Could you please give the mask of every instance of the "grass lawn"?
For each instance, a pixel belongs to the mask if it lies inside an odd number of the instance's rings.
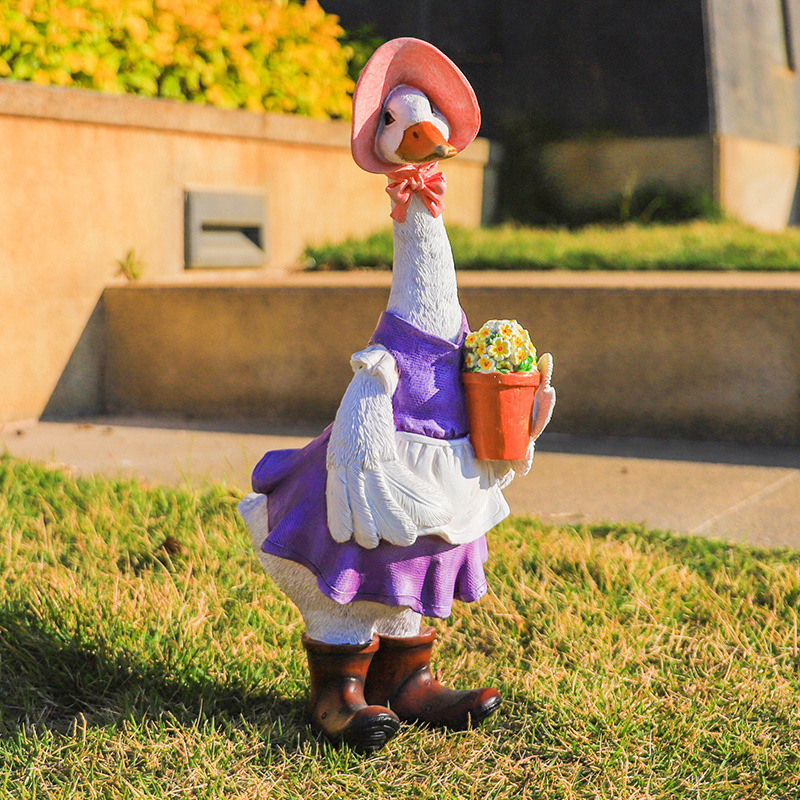
[[[405,726],[383,751],[366,758],[315,741],[304,721],[306,676],[299,618],[262,572],[234,509],[238,498],[222,486],[199,492],[145,486],[130,480],[76,479],[65,473],[0,456],[0,796],[22,800],[37,798],[437,798],[795,798],[800,796],[798,609],[800,602],[800,553],[763,551],[624,526],[552,527],[525,518],[507,522],[491,533],[490,594],[474,605],[459,604],[451,619],[436,623],[443,639],[437,663],[446,681],[467,686],[491,681],[506,697],[501,713],[478,730],[449,735]]]
[[[629,224],[614,226],[591,225],[576,230],[506,226],[480,229],[448,228],[456,265],[459,269],[576,270],[800,270],[800,229],[790,229],[781,233],[762,232],[733,221],[712,222],[696,221],[682,224]],[[309,247],[305,250],[306,268],[311,269],[343,270],[361,268],[388,269],[392,261],[392,235],[389,229],[362,240],[351,239],[340,244]]]

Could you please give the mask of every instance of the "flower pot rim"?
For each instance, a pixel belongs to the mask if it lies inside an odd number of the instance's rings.
[[[541,372],[537,369],[526,372],[511,372],[507,373],[495,372],[486,373],[476,372],[463,372],[462,377],[463,381],[469,383],[475,383],[504,384],[510,386],[538,386],[541,381]]]

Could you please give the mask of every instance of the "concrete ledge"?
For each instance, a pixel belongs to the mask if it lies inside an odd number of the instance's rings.
[[[586,434],[669,436],[785,444],[800,444],[800,276],[743,274],[644,274],[473,273],[460,275],[461,301],[474,327],[491,317],[515,317],[529,329],[538,349],[554,353],[559,401],[553,429]],[[350,273],[346,275],[305,275],[287,279],[226,285],[209,282],[111,287],[104,294],[107,331],[106,389],[109,411],[130,413],[280,417],[292,419],[332,417],[351,376],[348,357],[365,345],[388,296],[390,274]]]

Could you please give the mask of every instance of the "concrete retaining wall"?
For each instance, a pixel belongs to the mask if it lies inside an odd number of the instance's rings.
[[[145,280],[183,273],[184,190],[202,188],[263,193],[266,202],[268,262],[261,274],[283,273],[294,264],[305,244],[365,234],[390,224],[383,178],[360,171],[349,154],[349,123],[216,109],[186,103],[104,95],[97,92],[46,87],[0,80],[0,364],[0,421],[51,415],[95,413],[102,408],[102,348],[100,295],[120,270],[117,263],[132,248],[143,262]],[[449,184],[447,222],[468,225],[480,224],[484,165],[489,145],[480,139],[445,168]]]
[[[574,214],[606,212],[623,198],[639,190],[656,190],[691,196],[702,194],[714,199],[724,211],[748,224],[764,230],[778,231],[798,222],[797,194],[800,153],[795,145],[778,144],[728,135],[700,135],[680,137],[613,137],[570,140],[543,145],[540,157],[542,173],[547,185],[564,209]]]
[[[491,317],[515,317],[529,329],[539,350],[554,353],[559,402],[553,425],[556,430],[589,434],[668,436],[800,444],[800,280],[796,276],[717,274],[464,274],[460,275],[461,301],[474,327]],[[288,281],[232,286],[145,285],[107,289],[105,296],[108,337],[107,400],[111,411],[226,416],[332,417],[350,379],[349,354],[365,345],[388,297],[389,274],[303,275]]]

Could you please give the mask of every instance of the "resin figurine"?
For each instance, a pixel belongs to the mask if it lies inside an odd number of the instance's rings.
[[[352,153],[360,168],[388,176],[394,228],[394,267],[389,303],[366,349],[352,355],[353,376],[332,425],[303,449],[268,452],[253,470],[253,492],[239,504],[264,568],[299,609],[307,629],[303,636],[310,672],[309,712],[313,726],[334,742],[345,741],[360,751],[378,750],[396,733],[401,721],[455,729],[477,725],[500,706],[500,694],[493,688],[458,690],[445,687],[433,677],[430,660],[436,633],[421,626],[422,616],[447,618],[454,600],[475,601],[486,592],[487,532],[510,512],[501,490],[516,475],[530,469],[534,442],[549,420],[556,397],[550,383],[552,361],[547,354],[538,361],[543,376],[535,398],[527,457],[514,461],[478,461],[469,442],[461,373],[467,322],[458,300],[453,258],[442,218],[446,182],[436,162],[456,155],[474,139],[480,126],[480,111],[472,88],[458,68],[433,45],[405,37],[388,42],[377,50],[360,75],[354,94]]]

